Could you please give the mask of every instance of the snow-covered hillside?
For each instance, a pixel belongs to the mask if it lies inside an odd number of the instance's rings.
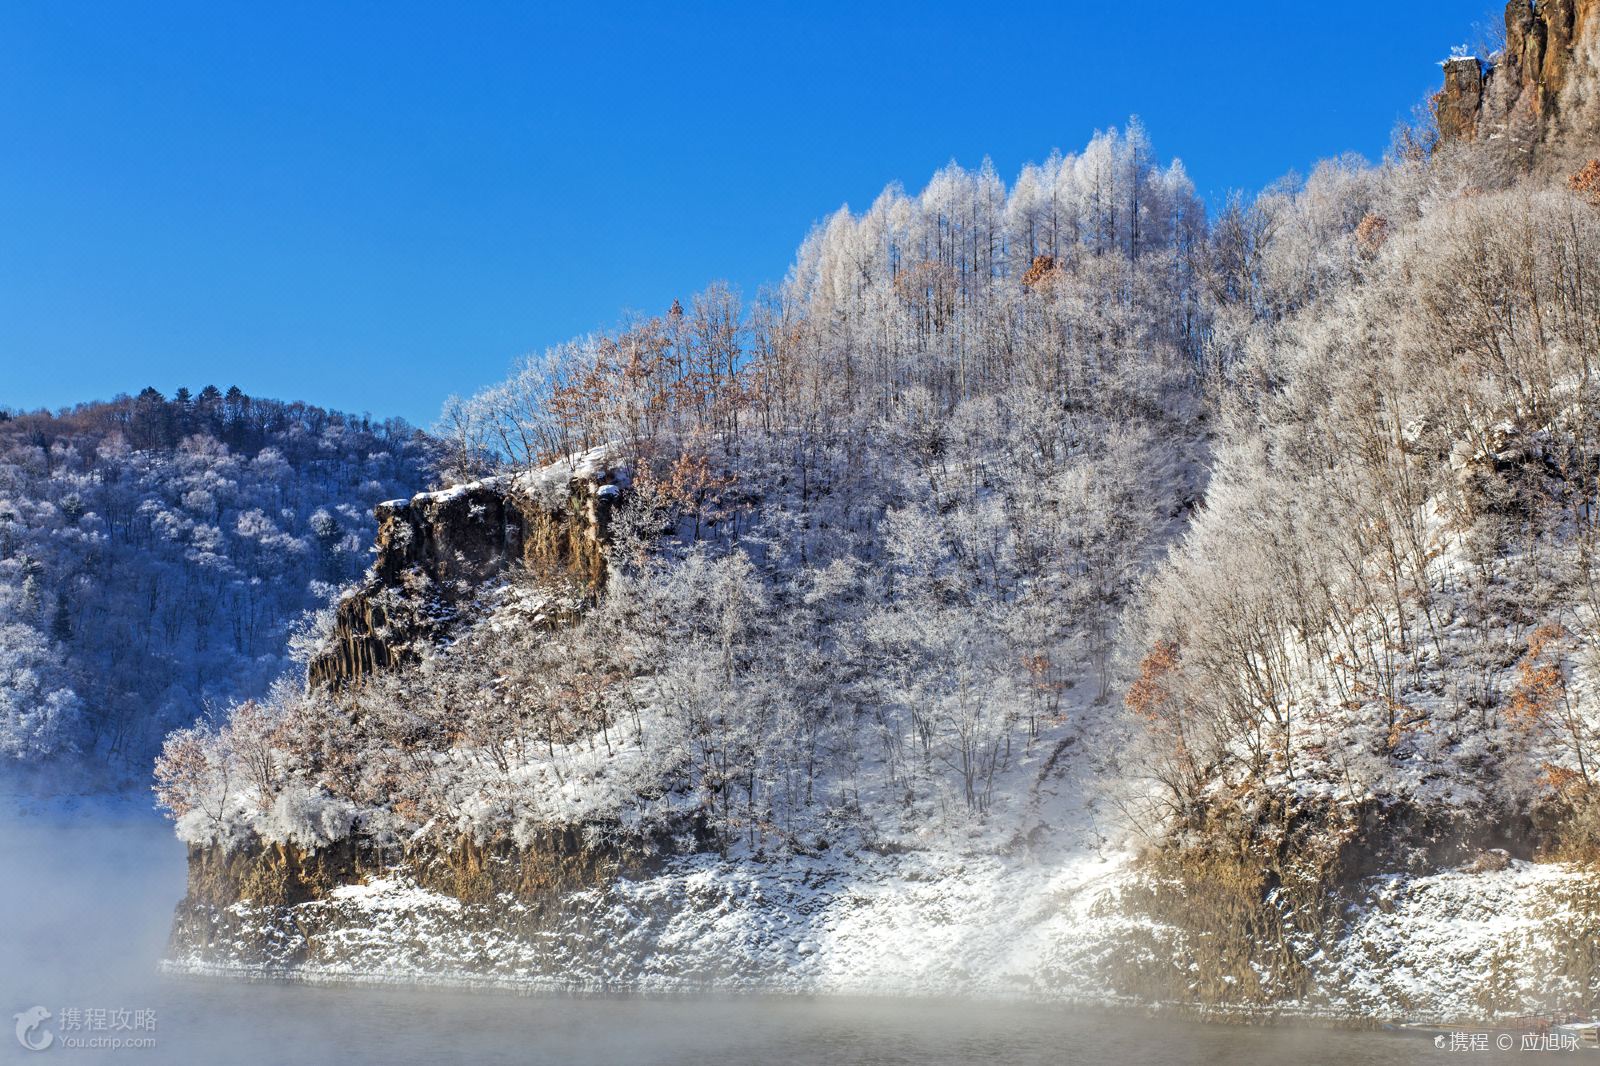
[[[944,169],[916,196],[892,185],[865,213],[837,212],[808,237],[781,292],[746,308],[727,287],[521,363],[510,379],[446,410],[450,488],[382,508],[378,566],[320,634],[324,665],[221,721],[172,735],[159,765],[159,795],[194,851],[173,966],[252,969],[316,978],[485,980],[542,987],[947,992],[1036,995],[1246,1014],[1459,1019],[1596,1008],[1592,866],[1600,855],[1600,390],[1600,205],[1593,168],[1557,178],[1508,172],[1497,148],[1405,130],[1382,165],[1342,157],[1207,218],[1180,164],[1161,165],[1137,123],[1002,182],[992,167]]]
[[[401,422],[385,423],[208,388],[195,395],[181,389],[171,400],[154,391],[57,413],[0,412],[0,772],[13,780],[32,775],[46,792],[132,783],[141,792],[164,733],[239,699],[260,695],[292,665],[289,638],[294,627],[367,566],[374,503],[429,480],[430,444]]]

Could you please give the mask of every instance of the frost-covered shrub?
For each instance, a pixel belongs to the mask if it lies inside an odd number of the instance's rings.
[[[290,783],[275,798],[270,809],[257,824],[257,833],[265,840],[297,844],[308,849],[315,849],[345,838],[349,834],[357,814],[356,806],[347,799],[333,797],[319,789],[310,788],[298,783]]]

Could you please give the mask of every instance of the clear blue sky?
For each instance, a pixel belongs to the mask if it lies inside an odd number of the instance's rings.
[[[1212,201],[1343,150],[1381,155],[1392,125],[1441,80],[1435,62],[1494,16],[1493,0],[1214,3],[1148,2],[605,5],[360,3],[258,5],[0,0],[0,405],[49,408],[153,385],[239,384],[246,392],[431,423],[444,396],[496,381],[514,356],[614,322],[627,309],[656,311],[722,277],[748,292],[781,278],[810,224],[845,201],[862,208],[892,179],[916,189],[949,158],[974,166],[987,153],[1009,180],[1024,161],[1080,147],[1096,129],[1140,114],[1161,154],[1179,156]]]

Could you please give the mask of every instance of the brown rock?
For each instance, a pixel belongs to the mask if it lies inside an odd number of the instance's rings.
[[[1442,138],[1454,140],[1470,140],[1475,137],[1478,118],[1482,105],[1484,81],[1481,63],[1474,57],[1448,60],[1445,65],[1445,86],[1435,101],[1436,120]]]
[[[612,508],[621,497],[620,470],[606,466],[596,474],[572,477],[560,499],[538,498],[521,489],[515,477],[493,478],[449,490],[381,504],[374,511],[379,523],[374,567],[368,581],[339,600],[330,640],[307,667],[310,685],[337,689],[410,660],[419,644],[438,639],[452,627],[462,603],[474,596],[481,585],[517,562],[543,577],[577,583],[597,594],[603,581]]]
[[[1433,102],[1441,141],[1490,143],[1519,169],[1532,169],[1547,157],[1556,163],[1600,141],[1600,109],[1593,103],[1600,91],[1600,70],[1596,70],[1597,37],[1600,33],[1600,0],[1510,0],[1505,13],[1506,45],[1486,73],[1476,59],[1452,59],[1445,63],[1445,85]]]

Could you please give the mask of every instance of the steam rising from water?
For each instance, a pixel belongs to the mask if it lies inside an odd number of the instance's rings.
[[[0,1007],[6,1017],[39,1004],[58,1016],[62,1008],[155,1010],[157,1047],[98,1051],[57,1046],[46,1060],[21,1048],[8,1030],[0,1033],[0,1061],[46,1062],[303,1064],[501,1062],[534,1063],[906,1063],[1209,1063],[1403,1063],[1440,1057],[1428,1042],[1374,1034],[1249,1029],[1090,1017],[1038,1005],[845,999],[676,1000],[535,998],[400,988],[314,987],[167,979],[154,970],[166,943],[172,911],[184,890],[184,853],[166,825],[147,813],[7,817],[0,821],[0,905]]]

